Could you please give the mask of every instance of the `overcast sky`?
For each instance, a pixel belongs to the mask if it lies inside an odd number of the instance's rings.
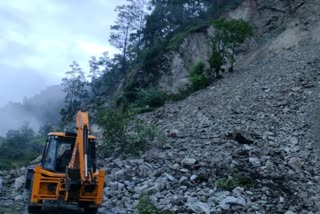
[[[77,60],[82,67],[87,66],[89,57],[94,55],[99,57],[105,50],[112,54],[116,51],[109,46],[108,42],[110,25],[114,23],[117,14],[113,11],[116,6],[125,3],[125,0],[7,0],[9,1],[1,0],[0,5],[0,101],[0,106],[9,101],[20,101],[23,97],[30,96],[50,85],[59,83],[65,72],[73,60]]]

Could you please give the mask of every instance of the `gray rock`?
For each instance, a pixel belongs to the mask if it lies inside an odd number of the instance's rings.
[[[188,197],[187,200],[188,205],[189,204],[193,204],[198,201],[198,198],[196,197]]]
[[[295,157],[293,157],[289,159],[288,164],[288,165],[294,169],[299,172],[300,171],[301,171],[303,165],[300,159]]]
[[[187,173],[191,171],[187,169],[182,168],[184,169],[180,169],[179,171],[185,173]]]
[[[181,162],[182,165],[185,166],[192,166],[198,161],[194,158],[184,158]]]
[[[122,168],[123,167],[123,163],[120,159],[117,159],[113,160],[113,161],[117,167]]]
[[[187,180],[188,182],[188,178],[184,176],[182,176],[179,181],[179,183],[184,184]]]
[[[234,194],[237,196],[242,196],[240,195],[244,192],[244,188],[240,187],[237,187],[233,189],[232,192]]]
[[[285,214],[297,214],[295,212],[288,210],[290,211],[286,211]]]
[[[295,92],[299,92],[301,89],[301,87],[294,87],[290,89],[292,90],[291,91]]]
[[[259,159],[255,157],[251,157],[250,156],[249,161],[254,167],[258,167],[261,166],[261,163]]]
[[[0,178],[0,192],[3,186],[3,181],[1,177]]]
[[[144,191],[145,192],[149,194],[154,194],[158,192],[159,192],[164,189],[165,186],[162,184],[155,184],[155,185],[149,188]]]
[[[201,214],[200,213],[210,214],[210,206],[208,204],[201,202],[194,202],[196,203],[192,203],[187,205],[189,208],[190,209],[196,213],[197,213]]]
[[[124,174],[125,176],[125,170],[120,170],[118,171],[114,174],[116,179],[119,180],[124,180],[125,179]]]
[[[174,163],[176,164],[171,165],[171,168],[175,170],[179,168],[180,165],[178,163]]]
[[[245,199],[240,197],[238,198],[231,196],[227,196],[226,198],[221,201],[219,205],[222,209],[226,210],[230,209],[230,205],[239,205],[244,206],[246,205],[246,201]]]
[[[194,181],[199,177],[197,175],[193,175],[190,177],[190,181]]]
[[[17,197],[16,195],[14,199],[17,203],[19,201],[23,201],[24,199],[25,198],[21,195],[17,195]]]
[[[16,191],[22,188],[26,181],[26,179],[24,175],[22,176],[21,176],[15,179],[14,186],[14,188]]]
[[[298,144],[299,141],[297,137],[292,137],[290,140],[290,144],[294,145]]]
[[[135,187],[134,190],[134,192],[139,194],[143,192],[147,189],[149,188],[149,186],[145,184],[145,185]]]
[[[176,180],[173,176],[167,173],[164,174],[168,180],[172,182]]]

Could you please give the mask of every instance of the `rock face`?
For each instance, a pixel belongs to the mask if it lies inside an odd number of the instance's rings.
[[[209,38],[210,30],[202,30],[205,32],[195,32],[190,34],[183,42],[177,51],[172,51],[167,54],[163,57],[165,60],[161,67],[160,74],[161,72],[161,77],[158,82],[159,82],[159,87],[164,90],[173,93],[178,93],[179,89],[183,89],[189,81],[188,78],[190,69],[192,65],[200,61],[207,62],[211,53],[210,44],[208,38]]]
[[[320,42],[320,23],[318,22],[320,15],[318,0],[286,0],[288,1],[272,0],[268,1],[262,0],[243,0],[241,4],[238,8],[223,15],[228,18],[243,19],[249,22],[253,27],[256,35],[248,42],[240,47],[236,52],[242,52],[246,50],[253,49],[259,50],[256,52],[246,53],[238,55],[238,64],[243,64],[248,60],[253,61],[258,60],[270,51],[274,52],[293,47],[298,47],[310,42]],[[161,77],[158,82],[158,86],[165,91],[172,93],[178,93],[180,89],[185,88],[189,83],[188,77],[191,66],[200,61],[207,62],[211,54],[210,43],[209,39],[214,29],[210,28],[206,30],[196,31],[187,36],[178,49],[174,51],[171,51],[163,56],[163,61],[159,70]]]

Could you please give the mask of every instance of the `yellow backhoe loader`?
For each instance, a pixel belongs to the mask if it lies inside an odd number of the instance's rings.
[[[79,111],[76,116],[76,133],[60,132],[53,132],[48,134],[48,138],[44,149],[41,164],[32,169],[28,169],[27,176],[26,188],[30,190],[30,197],[28,203],[28,209],[29,213],[39,213],[42,207],[47,204],[55,206],[56,205],[62,206],[67,205],[75,205],[83,209],[85,214],[96,214],[98,207],[102,204],[103,198],[103,194],[105,171],[96,169],[96,160],[95,137],[89,134],[89,122],[88,113]]]

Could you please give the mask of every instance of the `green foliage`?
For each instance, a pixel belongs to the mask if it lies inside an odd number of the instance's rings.
[[[104,129],[103,133],[105,141],[103,146],[102,147],[104,153],[106,154],[110,153],[116,149],[118,147],[123,148],[121,149],[126,148],[128,143],[127,130],[129,118],[129,116],[125,111],[124,113],[121,109],[111,110],[104,109],[98,112],[98,124]]]
[[[207,28],[203,28],[205,23],[204,22],[200,22],[200,23],[191,24],[186,26],[185,28],[181,30],[181,29],[175,32],[169,37],[169,41],[166,49],[172,50],[176,50],[182,43],[184,40],[190,33],[195,32],[202,32]]]
[[[117,107],[119,107],[123,108],[131,114],[129,115],[134,115],[140,113],[148,112],[153,110],[164,105],[165,103],[169,98],[168,94],[165,92],[154,87],[148,87],[150,88],[140,89],[136,89],[128,90],[128,89],[124,91],[123,96],[117,99],[116,104]]]
[[[110,155],[115,153],[120,154],[126,153],[132,155],[138,155],[142,151],[143,151],[147,148],[149,143],[158,135],[154,127],[146,125],[140,120],[133,120],[128,112],[121,109],[109,110],[104,109],[98,113],[98,123],[103,129],[103,135],[105,140],[103,144],[100,149],[104,155]]]
[[[223,71],[222,67],[226,62],[225,57],[225,53],[222,51],[217,51],[215,47],[216,45],[213,40],[212,45],[215,48],[212,48],[212,53],[208,61],[210,66],[211,70],[214,70],[215,73],[213,74],[211,74],[211,78],[217,77],[220,73],[220,71]]]
[[[183,100],[189,96],[193,91],[194,93],[194,89],[192,87],[188,86],[184,87],[186,88],[180,88],[178,91],[178,93],[170,95],[169,98],[169,100],[176,102],[177,101]]]
[[[168,45],[168,49],[173,50],[177,49],[182,43],[186,37],[187,37],[190,32],[188,31],[183,31],[181,32],[175,33],[173,37],[170,40]]]
[[[144,124],[143,121],[139,120],[135,120],[133,123],[133,128],[132,126],[133,131],[129,134],[129,138],[130,142],[128,147],[128,151],[132,154],[135,155],[139,155],[140,152],[145,150],[148,146],[148,143],[152,141],[157,135],[157,131],[156,131],[155,127]]]
[[[150,88],[140,90],[138,93],[138,97],[137,104],[140,106],[150,106],[151,108],[155,108],[160,107],[164,105],[166,101],[168,96],[166,92],[160,90],[154,87],[150,87]]]
[[[143,63],[142,67],[143,69],[146,73],[150,73],[156,75],[156,73],[158,69],[157,65],[160,63],[161,57],[165,52],[167,44],[167,42],[166,41],[162,39],[159,39],[155,41],[152,46],[147,47],[141,52]]]
[[[139,199],[139,201],[136,207],[136,211],[137,210],[139,214],[172,214],[175,212],[167,211],[163,211],[158,209],[152,202],[148,196],[149,195],[141,195]]]
[[[17,167],[24,165],[38,156],[41,152],[45,139],[44,137],[36,135],[34,131],[30,128],[28,124],[25,124],[17,130],[9,130],[7,133],[5,138],[1,138],[0,151],[0,170],[5,169],[9,169]]]
[[[241,19],[239,20],[231,19],[233,20],[219,19],[212,21],[212,24],[215,29],[215,32],[212,38],[211,47],[212,45],[212,55],[209,60],[210,67],[215,70],[217,76],[221,70],[222,66],[226,63],[226,59],[228,59],[231,65],[229,70],[233,72],[233,68],[235,60],[235,49],[238,45],[242,44],[245,40],[253,35],[253,30],[251,26],[245,21]]]
[[[62,116],[62,120],[64,124],[66,124],[71,121],[72,121],[77,111],[81,110],[85,105],[88,94],[86,87],[87,83],[83,72],[79,64],[75,61],[73,61],[73,62],[70,66],[71,70],[66,72],[66,76],[62,80],[63,91],[65,92],[65,101],[64,99],[65,104],[64,108],[61,109],[60,113]]]
[[[201,61],[192,66],[192,67],[190,71],[190,76],[189,76],[192,86],[192,87],[194,90],[198,90],[204,88],[209,85],[210,82],[206,71],[206,65],[202,62]]]
[[[244,187],[252,185],[253,183],[252,179],[251,179],[247,177],[242,176],[235,178],[231,179],[223,178],[219,179],[216,181],[216,185],[217,187],[225,190],[229,190],[229,191],[239,186],[242,187]]]

